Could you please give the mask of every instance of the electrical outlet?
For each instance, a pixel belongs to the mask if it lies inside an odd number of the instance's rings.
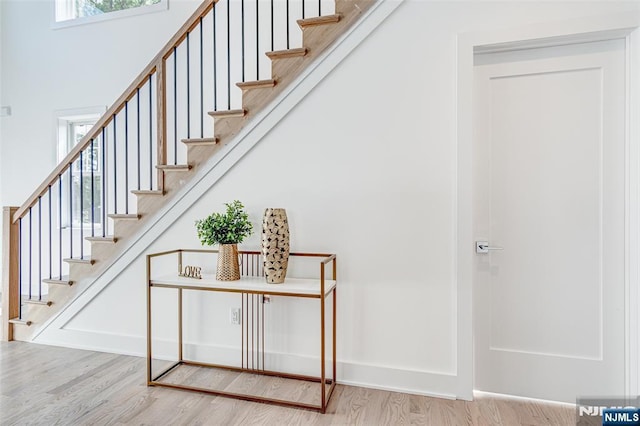
[[[230,323],[234,325],[241,325],[241,308],[230,308],[229,315]]]

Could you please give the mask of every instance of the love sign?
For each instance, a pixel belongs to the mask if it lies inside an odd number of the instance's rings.
[[[201,267],[191,266],[185,266],[183,272],[178,276],[197,279],[202,279],[201,272]]]

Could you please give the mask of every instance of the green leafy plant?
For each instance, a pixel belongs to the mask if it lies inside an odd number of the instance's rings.
[[[226,208],[226,213],[214,213],[204,219],[196,221],[196,226],[198,237],[203,245],[228,244],[234,244],[241,243],[244,239],[252,234],[253,228],[248,215],[244,210],[243,204],[240,201],[236,200],[230,203],[225,203]]]

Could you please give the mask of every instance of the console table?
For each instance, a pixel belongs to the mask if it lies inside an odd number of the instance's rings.
[[[290,253],[289,264],[300,258],[318,258],[319,273],[317,278],[287,278],[283,284],[267,284],[264,277],[261,253],[256,251],[238,251],[241,258],[241,279],[237,281],[217,281],[214,274],[202,274],[202,280],[180,276],[183,271],[183,255],[190,253],[203,253],[211,255],[211,264],[215,265],[216,250],[198,250],[179,249],[147,255],[147,385],[203,392],[210,394],[247,400],[315,410],[324,414],[335,387],[336,371],[336,255],[316,253]],[[320,376],[308,376],[265,369],[264,327],[264,298],[272,296],[295,298],[317,299],[319,303],[320,341]],[[207,363],[186,359],[183,350],[183,295],[185,291],[239,293],[242,299],[241,341],[241,367]],[[319,383],[320,404],[314,404],[199,387],[186,384],[162,382],[162,378],[184,365],[223,369],[236,372],[273,376]],[[153,375],[152,338],[152,292],[154,288],[176,289],[178,333],[177,339],[178,359],[158,374]],[[330,296],[333,302],[330,314],[332,318],[331,335],[332,343],[331,366],[331,377],[327,377],[326,367],[325,320],[326,313],[325,304]],[[175,261],[176,273],[164,274],[154,274],[153,269],[154,260],[165,262]],[[326,269],[330,265],[331,280],[326,278]]]

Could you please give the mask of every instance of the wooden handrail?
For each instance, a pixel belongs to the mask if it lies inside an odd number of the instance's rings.
[[[177,32],[134,80],[124,92],[102,116],[91,129],[56,167],[26,201],[13,215],[13,223],[17,222],[37,201],[38,197],[42,196],[47,192],[49,185],[53,185],[58,178],[79,156],[80,152],[87,148],[92,140],[96,138],[102,132],[102,128],[109,124],[113,117],[123,109],[126,102],[133,98],[137,90],[145,85],[149,77],[158,71],[158,64],[163,64],[173,51],[186,37],[187,33],[194,29],[200,23],[200,18],[205,16],[214,6],[218,0],[204,0],[203,2]],[[158,126],[164,126],[164,118],[158,121]]]

